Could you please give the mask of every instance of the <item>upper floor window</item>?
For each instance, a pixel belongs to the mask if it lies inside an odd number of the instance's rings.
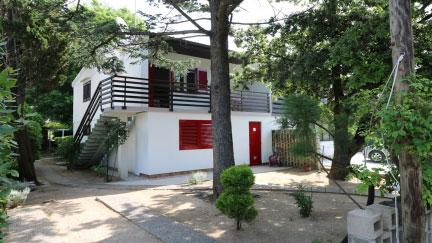
[[[208,88],[207,71],[203,69],[199,69],[197,68],[188,71],[185,77],[181,76],[179,79],[180,87],[180,91],[185,92],[196,92],[197,90],[201,90],[206,91]]]
[[[89,81],[83,84],[83,102],[89,101],[91,98],[91,81]]]

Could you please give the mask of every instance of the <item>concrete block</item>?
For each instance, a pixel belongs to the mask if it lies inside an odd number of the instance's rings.
[[[384,231],[381,237],[381,242],[384,243],[392,243],[392,232],[390,231]]]
[[[379,237],[375,239],[365,239],[359,238],[355,236],[351,235],[348,235],[348,243],[382,243],[382,241],[381,237]]]
[[[348,212],[347,223],[347,227],[348,235],[351,235],[359,239],[371,240],[376,239],[381,236],[383,232],[382,219],[381,213],[376,212],[369,210],[356,209]]]
[[[367,210],[371,210],[375,212],[381,213],[383,221],[383,230],[387,230],[389,231],[396,227],[396,212],[394,207],[387,206],[379,204],[372,204],[367,207]]]

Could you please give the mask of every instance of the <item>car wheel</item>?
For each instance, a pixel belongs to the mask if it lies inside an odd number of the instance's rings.
[[[369,152],[368,156],[372,162],[377,162],[375,163],[381,162],[385,160],[385,155],[382,151],[378,150],[373,150]]]

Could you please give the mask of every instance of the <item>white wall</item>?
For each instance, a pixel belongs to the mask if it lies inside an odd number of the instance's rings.
[[[83,68],[79,73],[75,79],[72,84],[73,90],[73,133],[75,133],[90,102],[90,100],[83,102],[83,84],[91,80],[91,97],[92,97],[100,81],[109,76],[99,72],[95,69],[91,69]],[[100,108],[95,116],[95,117],[99,117],[100,113],[101,113]],[[93,119],[93,124],[95,123],[97,119]]]
[[[137,116],[135,127],[137,128],[136,139],[136,169],[135,173],[140,173],[148,175],[202,169],[212,168],[212,149],[183,150],[179,150],[179,119],[210,120],[210,114],[206,113],[196,113],[157,111],[149,111],[151,112],[142,113]],[[262,161],[266,163],[272,152],[271,143],[271,130],[278,128],[275,118],[267,114],[259,113],[234,112],[232,116],[233,138],[235,158],[236,164],[249,164],[249,121],[261,121],[261,135]]]

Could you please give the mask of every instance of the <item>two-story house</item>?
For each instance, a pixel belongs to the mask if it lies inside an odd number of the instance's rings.
[[[169,54],[170,58],[181,60],[187,58],[193,58],[199,64],[182,77],[169,70],[152,65],[151,60],[143,60],[133,65],[127,57],[123,57],[126,72],[115,76],[108,76],[94,69],[82,69],[72,83],[74,93],[73,102],[73,128],[75,143],[85,143],[79,157],[79,161],[101,161],[100,147],[106,132],[103,127],[105,121],[114,117],[129,123],[128,140],[119,147],[114,159],[120,177],[125,178],[130,172],[137,175],[154,176],[212,168],[212,139],[210,106],[211,94],[209,86],[211,82],[210,67],[210,50],[209,46],[188,41],[173,39],[169,41],[174,51]],[[266,162],[272,153],[271,131],[278,127],[275,117],[276,109],[280,108],[273,105],[270,91],[264,84],[256,83],[243,90],[232,90],[231,99],[232,112],[231,117],[235,159],[236,164],[259,165]],[[230,65],[231,72],[237,67],[234,60]]]

